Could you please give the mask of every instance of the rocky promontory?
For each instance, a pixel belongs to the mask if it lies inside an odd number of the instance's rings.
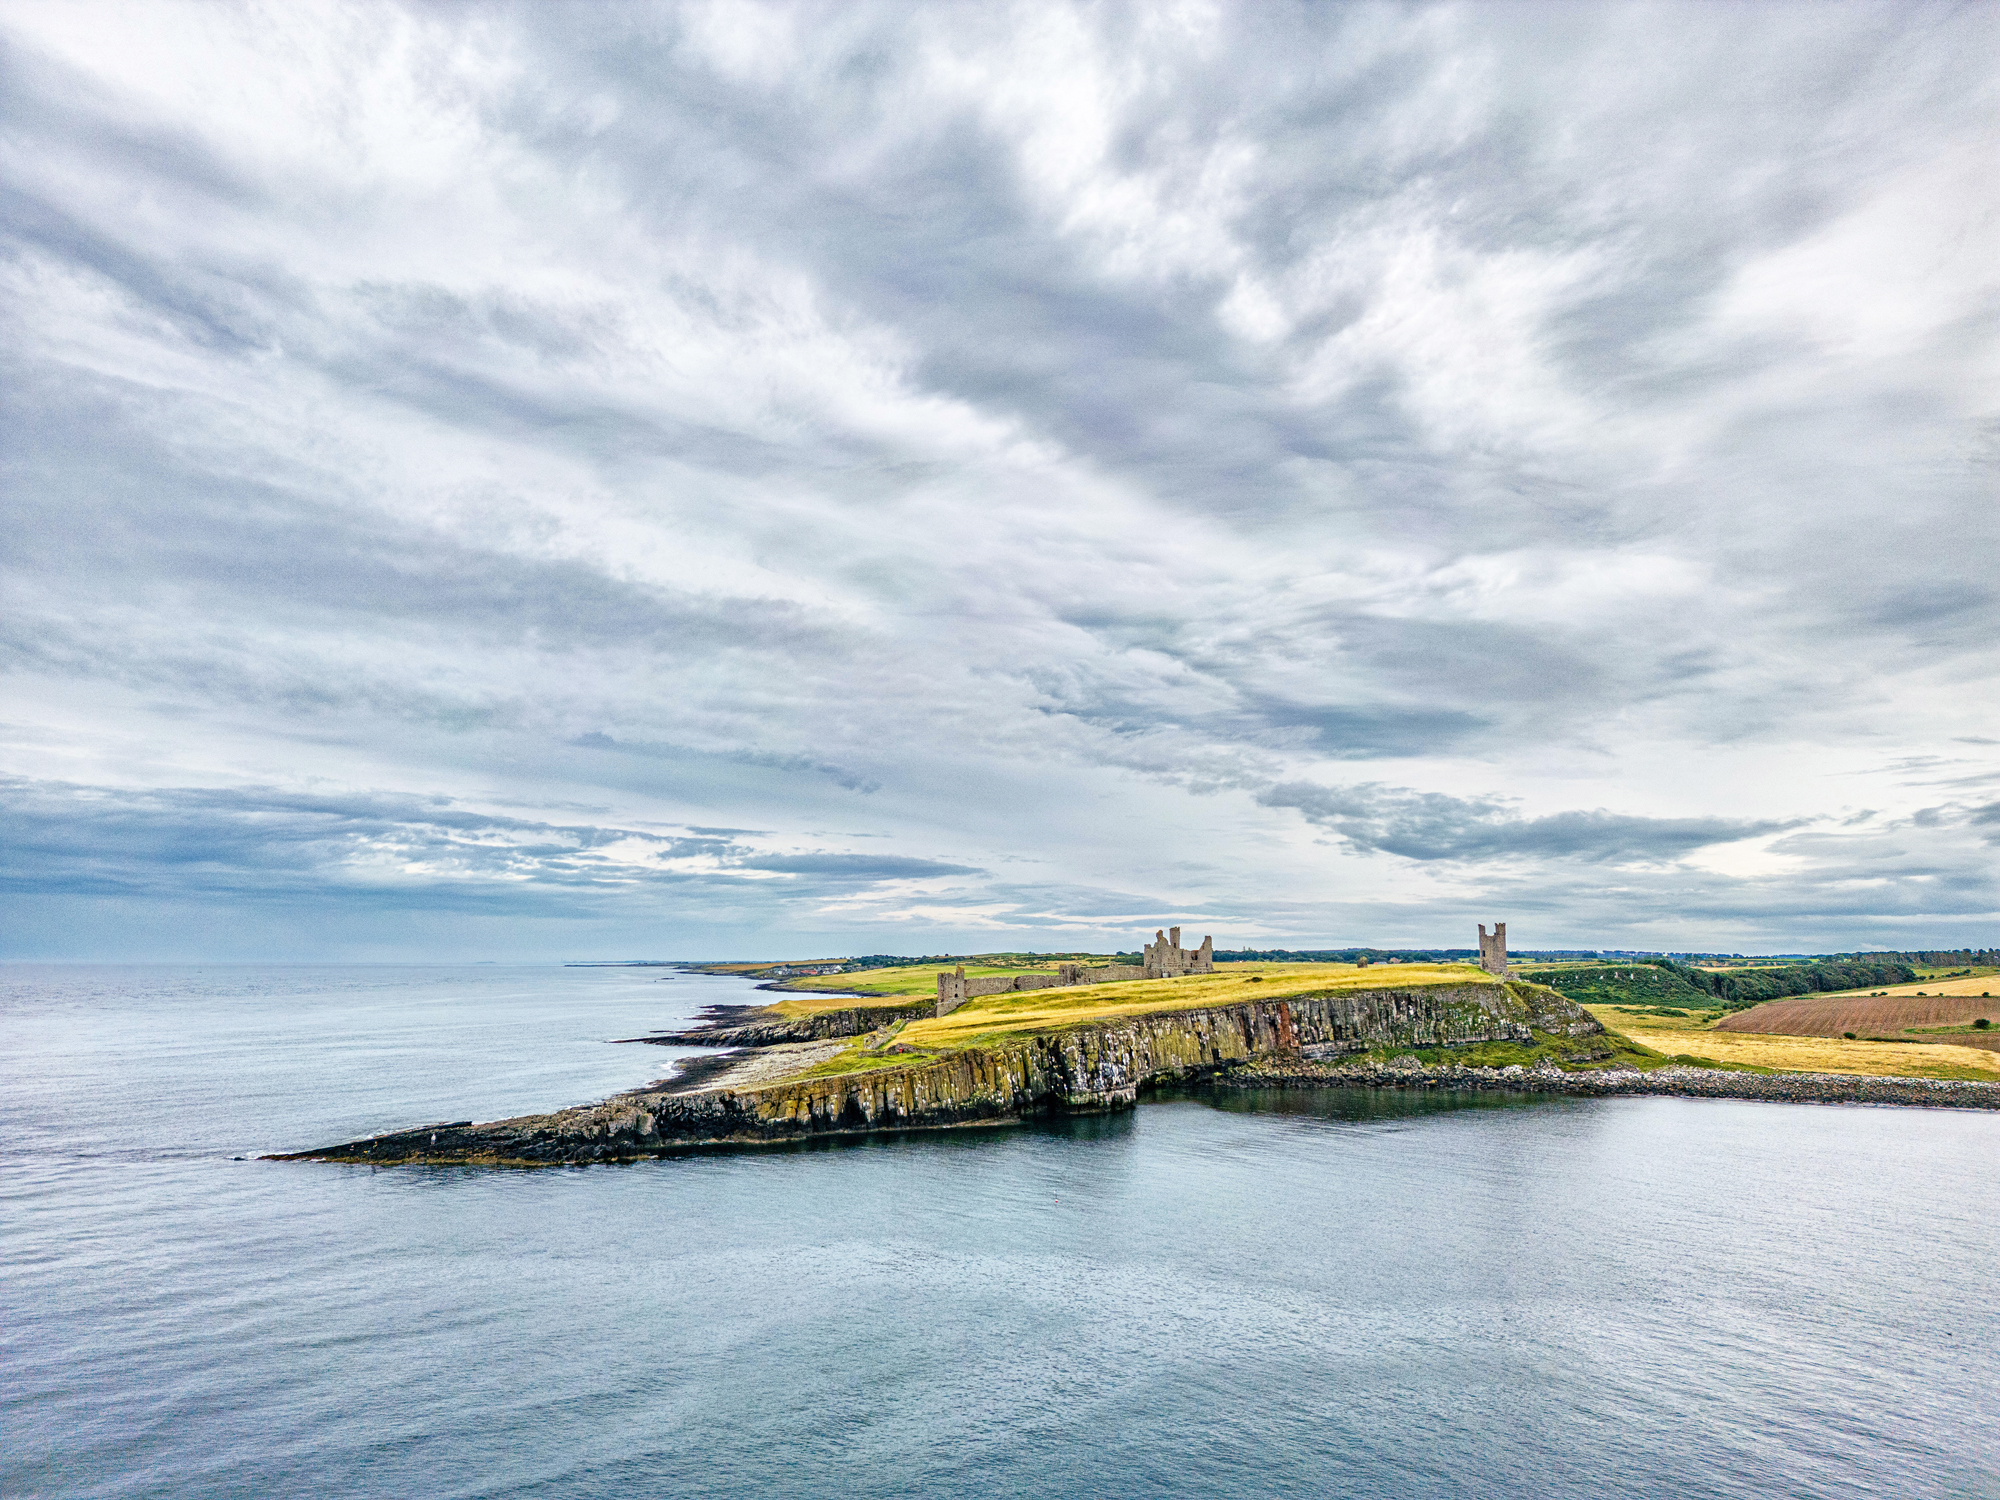
[[[675,1077],[594,1105],[485,1123],[459,1121],[388,1132],[280,1158],[382,1164],[409,1162],[528,1165],[614,1161],[698,1149],[897,1130],[979,1126],[1037,1115],[1130,1108],[1147,1090],[1166,1085],[1234,1090],[1363,1087],[1509,1091],[1593,1097],[1644,1094],[1785,1101],[2000,1107],[2000,1084],[1809,1074],[1760,1074],[1676,1065],[1604,1030],[1581,1006],[1541,986],[1439,965],[1427,982],[1379,985],[1363,977],[1315,986],[1310,976],[1288,976],[1288,993],[1260,994],[1262,976],[1102,987],[1103,995],[984,996],[937,1018],[916,1002],[789,1015],[764,1008],[712,1011],[702,1027],[637,1040],[710,1043],[731,1049],[683,1065]]]
[[[1443,1047],[1601,1037],[1604,1029],[1582,1008],[1541,985],[1497,981],[1462,967],[1431,984],[1344,985],[1212,1006],[1185,1004],[1200,989],[1172,980],[1136,992],[1159,991],[1160,1010],[1094,1019],[1087,1008],[1074,1020],[1012,1031],[999,996],[954,1013],[956,1026],[993,1021],[995,1032],[927,1050],[891,1040],[894,1030],[836,1048],[756,1028],[772,1040],[737,1062],[585,1107],[495,1122],[428,1125],[291,1154],[285,1158],[386,1163],[417,1160],[526,1165],[625,1159],[700,1146],[742,1144],[881,1130],[978,1125],[1046,1113],[1130,1108],[1144,1087],[1189,1082],[1253,1059],[1327,1059],[1388,1047]],[[747,1028],[742,1024],[671,1034],[690,1040]]]

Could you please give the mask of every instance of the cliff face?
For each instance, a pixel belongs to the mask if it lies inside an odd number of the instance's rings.
[[[1602,1029],[1587,1013],[1552,990],[1517,982],[1332,992],[1117,1018],[977,1045],[905,1066],[782,1081],[754,1088],[640,1092],[590,1107],[481,1125],[458,1123],[405,1131],[297,1154],[297,1158],[383,1163],[416,1160],[535,1164],[626,1159],[704,1144],[778,1140],[830,1133],[972,1124],[1050,1110],[1092,1110],[1130,1106],[1146,1084],[1191,1077],[1258,1056],[1330,1056],[1382,1047],[1426,1047],[1531,1038],[1532,1031],[1581,1037]]]

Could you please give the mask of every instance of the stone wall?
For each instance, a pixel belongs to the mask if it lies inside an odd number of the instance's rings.
[[[1020,990],[1162,978],[1213,971],[1213,939],[1206,936],[1200,949],[1191,952],[1179,946],[1181,928],[1175,927],[1168,933],[1156,931],[1155,942],[1144,946],[1144,961],[1139,965],[1111,965],[1088,967],[1074,963],[1061,963],[1055,975],[1037,974],[1005,975],[967,978],[961,964],[954,973],[938,972],[935,1015],[942,1018],[972,998]]]
[[[1108,983],[1141,980],[1151,977],[1144,965],[1106,965],[1081,969],[1080,983]]]
[[[938,994],[934,1014],[942,1018],[972,998],[1016,991],[1029,991],[1088,981],[1068,977],[1064,974],[1024,974],[967,977],[961,964],[954,973],[938,973]],[[1064,971],[1080,969],[1078,965],[1062,965]]]

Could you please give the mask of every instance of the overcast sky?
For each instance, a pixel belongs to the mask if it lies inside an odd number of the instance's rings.
[[[1475,921],[1507,919],[1515,945],[1779,951],[2000,941],[2000,6],[745,5],[40,5],[0,2],[5,555],[0,668],[0,953],[19,958],[719,957],[1128,946],[1168,921],[1222,945],[1472,944]]]

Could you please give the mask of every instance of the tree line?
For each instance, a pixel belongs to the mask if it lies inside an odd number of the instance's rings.
[[[1668,960],[1653,960],[1653,966],[1669,971],[1688,986],[1721,1001],[1726,1009],[1737,1010],[1782,997],[1852,990],[1912,982],[1920,977],[1902,955],[1891,958],[1873,954],[1867,958],[1820,961],[1768,969],[1714,971],[1701,969]]]

